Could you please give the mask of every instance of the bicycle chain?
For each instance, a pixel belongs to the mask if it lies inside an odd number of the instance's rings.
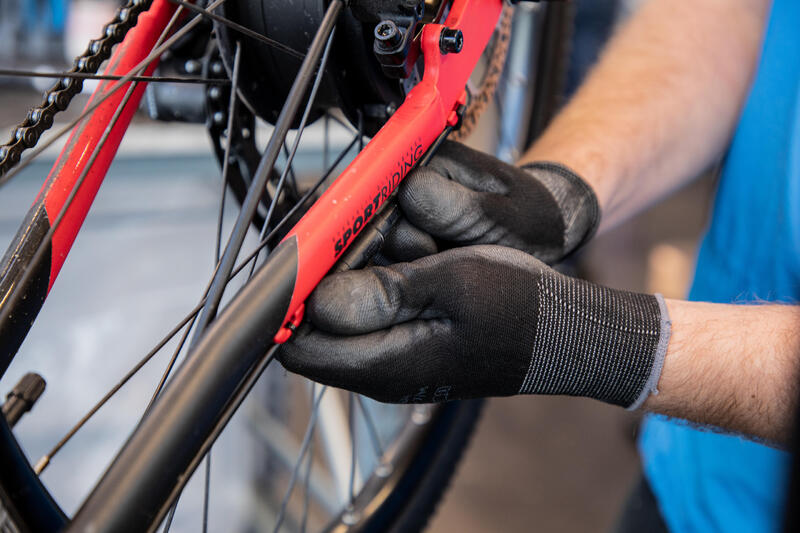
[[[25,120],[16,127],[9,142],[0,147],[0,177],[4,175],[19,162],[23,152],[35,146],[44,132],[52,127],[54,116],[68,107],[74,96],[81,92],[83,85],[83,78],[61,78],[44,95],[42,103],[37,107],[30,110]],[[113,47],[124,39],[128,31],[136,25],[138,16],[149,9],[153,0],[129,0],[126,4],[120,7],[113,18],[103,29],[103,37],[91,41],[84,53],[74,59],[73,66],[68,73],[95,74],[103,62],[110,58]]]

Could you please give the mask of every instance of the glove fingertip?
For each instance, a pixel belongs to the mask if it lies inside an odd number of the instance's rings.
[[[409,262],[430,255],[437,253],[438,247],[433,237],[429,234],[417,228],[404,219],[400,221],[387,236],[382,249],[382,253],[393,262]]]
[[[359,288],[362,284],[358,278],[363,277],[363,272],[354,271],[339,273],[326,277],[319,285],[308,300],[306,313],[312,324],[325,331],[332,332],[346,332],[352,329],[360,319],[364,299],[359,297]]]
[[[398,198],[401,208],[411,224],[437,238],[452,239],[459,240],[461,230],[466,220],[470,220],[480,211],[479,194],[458,182],[445,178],[433,171],[420,172],[411,180],[402,187]]]
[[[402,209],[410,208],[414,209],[421,204],[426,204],[435,203],[442,186],[450,179],[429,168],[424,167],[416,170],[412,173],[402,182],[398,192],[398,201]]]
[[[399,295],[405,282],[405,276],[393,267],[373,267],[362,270],[337,273],[324,279],[308,300],[307,305],[307,314],[313,325],[326,332],[337,335],[357,335],[371,332],[391,326],[398,317],[406,311]]]

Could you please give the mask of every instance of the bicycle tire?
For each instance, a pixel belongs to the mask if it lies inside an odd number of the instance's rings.
[[[368,523],[364,531],[400,533],[415,532],[423,530],[435,513],[457,470],[458,466],[467,450],[481,415],[485,400],[467,400],[446,405],[441,415],[443,419],[438,428],[432,428],[432,435],[419,452],[418,457],[387,500],[385,508]]]

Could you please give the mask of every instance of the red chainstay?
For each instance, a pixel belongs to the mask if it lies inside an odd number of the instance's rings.
[[[298,268],[296,282],[284,324],[274,340],[279,343],[284,342],[292,335],[288,325],[299,326],[304,310],[304,301],[387,198],[447,126],[456,122],[456,108],[464,102],[466,84],[493,32],[502,10],[502,0],[454,0],[445,25],[429,24],[424,27],[421,37],[421,50],[424,56],[424,75],[422,81],[410,91],[402,105],[355,159],[297,224],[284,240],[296,238],[298,253]],[[464,43],[461,53],[442,55],[439,44],[441,30],[445,27],[462,30]]]

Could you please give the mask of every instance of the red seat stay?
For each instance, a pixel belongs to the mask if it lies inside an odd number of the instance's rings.
[[[51,225],[63,207],[75,184],[90,162],[91,157],[132,82],[120,88],[77,125],[71,134],[42,188],[34,204],[34,209],[39,202],[43,202]],[[53,234],[48,292],[51,289],[110,166],[129,124],[139,105],[147,83],[139,82],[117,120],[60,223]],[[150,9],[139,16],[137,24],[128,33],[113,54],[104,73],[108,75],[125,76],[144,59],[149,55],[176,9],[176,5],[166,0],[154,0]],[[86,107],[104,95],[116,82],[107,80],[100,83]],[[151,75],[159,62],[154,59],[146,69],[143,75]]]

